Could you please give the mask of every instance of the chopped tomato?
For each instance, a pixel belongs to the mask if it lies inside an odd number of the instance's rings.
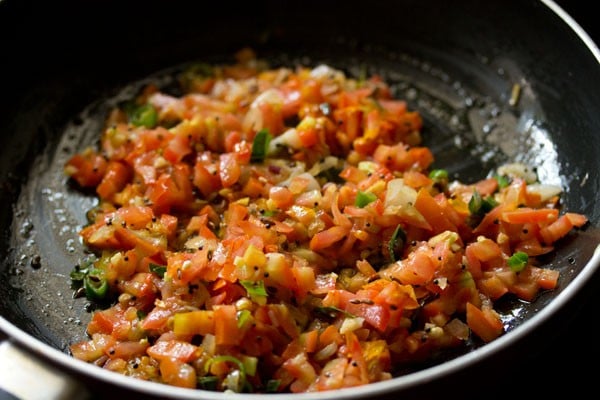
[[[183,388],[241,392],[299,393],[349,388],[389,379],[408,366],[434,362],[470,343],[469,334],[489,343],[503,334],[505,327],[495,306],[507,296],[533,302],[542,291],[555,289],[561,281],[560,270],[544,266],[540,255],[550,253],[564,236],[573,235],[588,222],[587,216],[560,208],[559,194],[547,199],[527,187],[529,180],[508,173],[464,183],[449,178],[448,170],[429,171],[435,155],[422,141],[423,118],[403,100],[393,98],[393,90],[379,75],[357,79],[329,66],[267,69],[248,48],[237,54],[238,64],[213,66],[201,63],[192,65],[173,81],[182,83],[182,96],[163,93],[156,85],[148,85],[135,98],[110,112],[98,148],[88,148],[68,159],[63,172],[81,187],[96,191],[97,201],[79,235],[91,254],[71,274],[75,286],[98,304],[87,326],[88,339],[69,345],[73,356],[112,371]]]

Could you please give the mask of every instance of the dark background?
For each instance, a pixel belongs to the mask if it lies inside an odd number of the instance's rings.
[[[466,400],[495,397],[510,398],[530,398],[557,397],[558,393],[566,391],[570,396],[586,393],[593,398],[598,389],[596,380],[593,372],[600,357],[600,334],[597,330],[599,313],[597,307],[600,303],[596,297],[600,290],[600,277],[597,273],[590,283],[557,317],[546,323],[548,327],[539,331],[546,332],[544,336],[536,335],[525,339],[520,342],[516,351],[509,354],[501,354],[462,371],[427,387],[401,395],[403,399],[432,399],[441,396]],[[596,43],[600,43],[600,26],[597,21],[598,15],[593,10],[593,2],[560,0],[556,2],[574,18]],[[137,398],[131,394],[122,393],[130,399]],[[0,331],[0,341],[4,337]],[[514,354],[520,354],[517,360]],[[91,391],[96,391],[92,384]]]

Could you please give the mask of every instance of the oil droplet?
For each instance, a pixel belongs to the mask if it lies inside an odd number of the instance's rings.
[[[24,238],[28,238],[30,234],[34,227],[33,223],[28,219],[26,219],[21,226],[20,230],[19,231],[20,235]]]

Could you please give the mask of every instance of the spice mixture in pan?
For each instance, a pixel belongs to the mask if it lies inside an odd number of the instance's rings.
[[[91,255],[70,274],[80,293],[104,306],[95,310],[87,329],[90,339],[70,346],[73,356],[117,373],[182,387],[239,392],[297,392],[330,390],[390,379],[406,365],[425,360],[445,349],[466,345],[468,341],[490,342],[504,333],[503,321],[493,305],[506,295],[531,302],[541,290],[555,289],[560,278],[558,271],[541,267],[535,257],[552,251],[554,243],[588,221],[584,215],[560,211],[560,188],[541,184],[532,170],[518,163],[504,166],[494,175],[473,183],[453,182],[444,169],[430,169],[435,155],[421,144],[422,117],[393,96],[388,85],[379,76],[352,78],[330,66],[271,68],[244,50],[235,65],[193,65],[178,76],[184,95],[174,97],[149,84],[138,96],[110,113],[98,148],[88,148],[69,159],[64,172],[81,187],[95,190],[99,205],[88,212],[89,224],[79,232]]]

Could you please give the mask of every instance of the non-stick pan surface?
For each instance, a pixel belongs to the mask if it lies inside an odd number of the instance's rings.
[[[471,181],[486,177],[500,163],[516,161],[534,164],[541,180],[564,187],[563,208],[588,215],[590,225],[565,239],[555,253],[543,259],[545,264],[561,271],[560,288],[541,295],[534,303],[503,304],[510,333],[481,349],[467,348],[464,353],[447,355],[449,362],[381,385],[377,384],[350,392],[321,394],[317,398],[380,395],[419,387],[500,352],[517,358],[524,347],[514,347],[528,338],[527,346],[535,346],[535,335],[550,335],[548,324],[572,304],[578,292],[586,289],[598,267],[598,255],[593,256],[599,242],[600,204],[596,201],[600,187],[600,141],[600,70],[597,50],[586,35],[573,29],[553,10],[554,4],[537,1],[467,1],[329,2],[305,1],[294,5],[271,1],[236,3],[105,1],[35,3],[5,0],[0,3],[0,46],[5,57],[1,67],[0,119],[1,223],[3,238],[0,245],[0,323],[21,343],[36,343],[36,351],[68,371],[76,371],[80,377],[146,393],[191,396],[189,392],[134,382],[66,357],[68,345],[85,337],[85,326],[94,305],[73,297],[68,274],[85,254],[76,232],[85,222],[85,213],[94,203],[94,197],[72,188],[61,171],[68,156],[94,142],[109,106],[132,95],[145,81],[171,88],[170,75],[188,61],[229,61],[236,50],[249,45],[274,65],[324,62],[357,76],[362,67],[380,74],[392,84],[396,96],[408,100],[409,107],[419,110],[425,119],[424,138],[435,154],[437,166],[445,168],[457,179]],[[512,91],[516,84],[521,88],[516,103]]]

